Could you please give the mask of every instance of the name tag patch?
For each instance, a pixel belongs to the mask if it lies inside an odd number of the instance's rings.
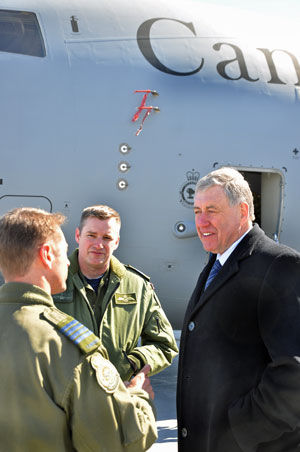
[[[132,304],[137,304],[136,294],[134,293],[130,293],[124,294],[116,293],[114,296],[116,305],[117,304],[123,305]]]

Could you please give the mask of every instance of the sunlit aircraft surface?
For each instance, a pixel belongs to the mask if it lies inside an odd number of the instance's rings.
[[[180,328],[187,302],[198,276],[208,257],[196,235],[193,213],[193,195],[197,180],[211,170],[226,164],[242,170],[254,190],[257,220],[270,237],[300,250],[299,205],[300,54],[299,41],[291,32],[260,16],[256,17],[241,11],[199,3],[155,0],[0,0],[0,82],[1,98],[0,121],[1,132],[0,213],[21,205],[34,206],[64,213],[69,220],[64,230],[71,250],[75,247],[74,233],[83,207],[94,204],[108,204],[120,212],[122,218],[121,243],[116,255],[125,263],[129,263],[150,275],[163,306],[174,327]]]

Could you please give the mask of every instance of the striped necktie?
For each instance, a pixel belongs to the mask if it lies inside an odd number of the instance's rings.
[[[204,290],[208,289],[207,288],[214,278],[218,273],[222,267],[222,266],[217,258],[213,265],[207,279],[205,284],[205,288]]]

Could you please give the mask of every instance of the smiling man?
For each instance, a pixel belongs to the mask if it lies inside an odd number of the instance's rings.
[[[54,300],[58,308],[73,316],[99,336],[107,350],[111,361],[117,368],[123,380],[128,380],[147,364],[151,367],[150,375],[155,374],[170,365],[178,350],[171,325],[165,315],[148,277],[131,266],[122,264],[113,254],[119,245],[121,221],[118,213],[110,207],[101,205],[94,205],[83,210],[79,226],[75,232],[75,238],[78,244],[78,248],[69,258],[71,262],[67,284],[67,291],[55,296]]]
[[[194,208],[196,228],[200,239],[205,250],[217,254],[223,254],[229,247],[252,227],[251,219],[254,219],[253,213],[249,217],[249,206],[247,202],[242,202],[237,206],[231,204],[222,187],[217,185],[197,192],[194,199]]]
[[[300,283],[300,254],[267,238],[257,224],[251,225],[254,218],[253,198],[248,184],[239,172],[231,168],[221,168],[200,179],[196,187],[194,202],[195,221],[198,234],[205,250],[213,254],[208,264],[201,273],[187,309],[181,335],[177,398],[179,452],[296,452],[300,446]]]

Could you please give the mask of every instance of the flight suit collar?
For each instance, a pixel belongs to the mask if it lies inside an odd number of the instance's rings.
[[[50,306],[54,306],[54,304],[51,296],[41,288],[38,286],[25,283],[15,282],[9,282],[0,287],[0,302],[24,304],[24,305],[33,304],[38,304]]]
[[[111,272],[115,274],[120,280],[124,277],[127,271],[126,268],[116,257],[112,256],[111,259],[110,264],[110,268]]]
[[[79,272],[78,254],[78,248],[73,251],[73,252],[69,257],[68,255],[69,262],[70,260],[69,272],[73,274],[73,275]]]
[[[125,275],[127,270],[126,269],[124,265],[114,256],[111,257],[111,258],[109,270],[112,272],[116,275],[118,279],[122,279]],[[70,264],[69,268],[69,272],[70,272],[74,275],[80,271],[78,260],[78,248],[74,250],[74,251],[69,257]]]
[[[98,326],[105,310],[114,293],[119,286],[121,280],[125,275],[127,271],[126,268],[116,257],[112,256],[111,259],[109,268],[105,273],[103,277],[103,284],[106,286],[101,288],[99,293],[99,288],[94,303],[91,296],[95,297],[94,294],[88,294],[89,287],[80,269],[78,261],[78,247],[69,257],[70,264],[69,269],[69,276],[77,290],[81,293],[81,295],[85,300],[90,310],[96,315],[95,305],[100,303],[101,309],[100,318],[98,315],[97,322]]]

